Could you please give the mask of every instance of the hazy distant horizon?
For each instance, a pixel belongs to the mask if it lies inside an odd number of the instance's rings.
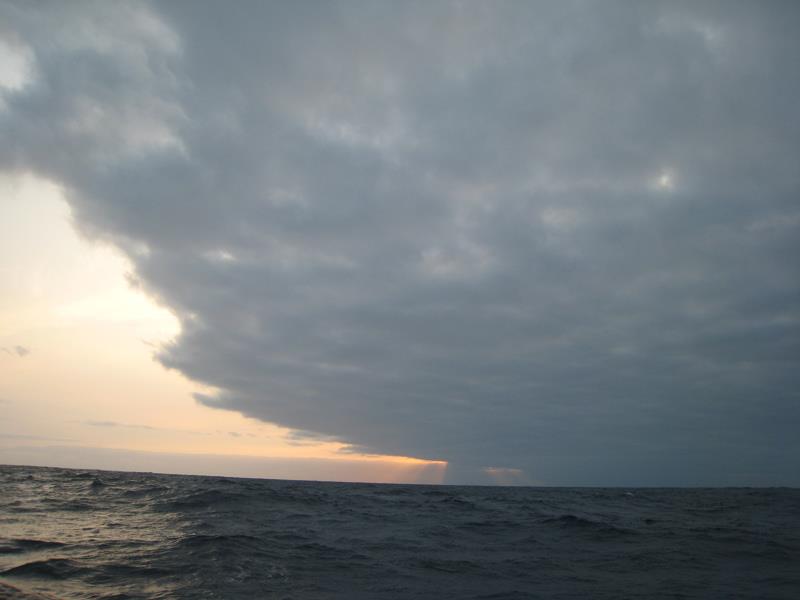
[[[462,479],[458,473],[448,476],[447,466],[423,465],[416,469],[388,469],[378,460],[366,465],[363,461],[332,458],[327,459],[275,458],[260,456],[176,453],[70,446],[66,447],[17,448],[3,453],[3,459],[16,462],[0,462],[0,466],[66,469],[80,471],[101,471],[131,473],[148,473],[183,476],[221,477],[292,481],[303,481],[406,485],[480,486],[635,489],[664,488],[684,489],[723,488],[761,489],[778,488],[799,489],[798,485],[741,484],[719,481],[685,483],[597,482],[537,482],[508,478],[502,480],[484,473],[473,473],[470,479]]]

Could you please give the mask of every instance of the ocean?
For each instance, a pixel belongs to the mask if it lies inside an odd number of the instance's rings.
[[[486,487],[330,483],[0,466],[0,583],[62,599],[206,598],[343,599],[448,598],[511,600],[521,599],[738,598],[797,600],[800,596],[800,489],[685,489]],[[0,590],[0,597],[16,597],[18,592]]]

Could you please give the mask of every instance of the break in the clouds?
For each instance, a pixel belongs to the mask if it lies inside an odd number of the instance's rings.
[[[800,470],[798,351],[800,223],[800,75],[800,5],[794,2],[177,2],[156,3],[4,3],[0,9],[0,38],[7,57],[0,64],[0,169],[33,172],[63,186],[80,231],[123,248],[134,264],[135,282],[174,311],[183,326],[181,335],[158,354],[161,362],[219,391],[197,400],[321,436],[332,436],[362,451],[449,460],[448,477],[465,480],[486,469],[549,483],[798,483]]]

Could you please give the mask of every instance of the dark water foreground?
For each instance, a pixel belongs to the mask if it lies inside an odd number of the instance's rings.
[[[800,489],[566,489],[450,487],[295,482],[0,466],[0,582],[65,598],[290,598],[297,599],[476,598],[497,599],[544,598],[800,598]]]

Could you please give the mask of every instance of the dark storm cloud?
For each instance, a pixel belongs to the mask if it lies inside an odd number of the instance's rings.
[[[183,334],[159,354],[162,363],[220,391],[197,400],[298,429],[298,437],[331,436],[363,451],[451,460],[450,476],[467,479],[484,467],[549,483],[799,483],[798,400],[798,205],[800,13],[795,2],[590,3],[244,3],[169,2],[161,4],[9,4],[2,9],[6,45],[32,58],[28,83],[0,91],[0,166],[33,171],[62,183],[82,232],[118,244],[135,263],[137,283],[179,315]]]

